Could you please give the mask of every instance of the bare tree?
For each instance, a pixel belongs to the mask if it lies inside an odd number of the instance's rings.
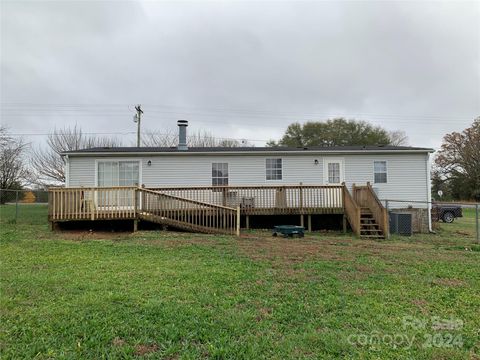
[[[394,131],[389,131],[388,135],[390,139],[390,145],[395,146],[406,146],[409,144],[408,137],[405,131],[401,130],[396,130]]]
[[[480,116],[473,121],[472,125],[461,132],[452,132],[444,136],[442,145],[435,159],[435,167],[432,176],[438,183],[446,188],[453,199],[465,199],[480,200]]]
[[[48,136],[47,143],[47,147],[32,149],[32,165],[35,175],[35,181],[31,181],[38,184],[61,183],[65,183],[65,159],[62,155],[63,152],[89,148],[96,147],[110,147],[121,146],[121,140],[116,138],[92,136],[83,134],[81,128],[75,126],[72,128],[55,129],[53,133]]]
[[[4,127],[0,127],[0,189],[11,189],[20,187],[21,183],[28,177],[28,170],[25,164],[24,154],[28,145],[21,139],[15,139],[9,135],[7,129]]]
[[[187,142],[189,147],[229,147],[254,146],[246,140],[240,141],[236,139],[224,138],[216,138],[212,133],[204,131],[197,131],[187,137]],[[146,132],[142,137],[142,145],[149,147],[176,147],[178,144],[178,135],[177,131],[171,130],[165,130],[161,132]]]
[[[178,133],[171,130],[166,130],[162,131],[146,131],[142,136],[142,145],[148,147],[173,147],[177,146],[178,142]]]

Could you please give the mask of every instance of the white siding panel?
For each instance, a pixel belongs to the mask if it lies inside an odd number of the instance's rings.
[[[76,187],[83,186],[87,187],[92,186],[96,186],[95,181],[95,159],[88,157],[78,157],[71,156],[69,159],[70,166],[69,181],[69,187]]]

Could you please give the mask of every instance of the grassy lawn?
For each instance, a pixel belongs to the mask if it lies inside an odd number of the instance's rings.
[[[480,357],[480,245],[475,244],[474,210],[465,210],[465,217],[452,224],[441,224],[436,235],[417,235],[411,238],[397,237],[379,242],[361,240],[335,233],[316,233],[301,239],[272,238],[268,232],[255,231],[243,234],[242,238],[154,231],[131,233],[50,232],[45,221],[45,207],[22,205],[23,219],[16,224],[11,221],[12,206],[0,208],[0,282],[0,358],[5,359],[162,358],[171,359],[222,358],[237,359],[270,358],[362,358],[467,359]]]

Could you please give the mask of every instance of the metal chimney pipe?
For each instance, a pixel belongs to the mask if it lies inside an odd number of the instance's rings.
[[[179,128],[179,140],[177,148],[179,150],[188,150],[187,142],[186,129],[188,125],[188,121],[186,120],[179,120],[178,119],[177,124]]]

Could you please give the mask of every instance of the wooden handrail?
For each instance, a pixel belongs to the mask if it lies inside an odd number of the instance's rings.
[[[372,213],[373,217],[380,228],[384,234],[388,234],[388,216],[386,208],[382,204],[378,198],[373,188],[368,181],[366,186],[355,186],[354,191],[354,198],[358,204],[362,207],[369,208]]]
[[[201,202],[161,193],[159,192],[140,188],[136,191],[141,195],[138,212],[140,217],[167,225],[171,225],[186,229],[201,231],[206,232],[235,234],[239,235],[240,220],[238,215],[239,209]]]
[[[233,185],[225,186],[198,186],[176,187],[157,187],[149,189],[183,198],[230,207],[240,206],[243,214],[260,215],[278,214],[337,213],[343,211],[343,198],[341,185],[328,186],[324,185],[265,185],[255,186],[245,185],[237,186]]]
[[[121,190],[126,189],[136,189],[139,187],[135,186],[119,186],[99,187],[94,187],[90,186],[86,187],[81,186],[73,187],[60,187],[52,186],[47,188],[49,189],[47,190],[63,190],[67,191],[72,190],[100,190],[117,189]]]
[[[214,204],[198,201],[172,195],[159,192],[159,191],[143,188],[138,188],[138,191],[148,193],[156,194],[162,197],[168,198],[170,199],[177,200],[190,203],[193,204],[199,205],[208,206],[230,210],[236,210],[235,208]]]
[[[361,230],[360,219],[361,213],[360,208],[351,195],[346,186],[343,187],[344,205],[344,210],[348,220],[352,228],[352,229],[356,236],[360,236],[360,228]]]
[[[279,188],[287,189],[308,188],[329,189],[334,188],[341,189],[344,187],[341,185],[307,185],[301,184],[303,185],[238,185],[216,186],[182,186],[184,187],[174,186],[150,187],[146,189],[155,190],[160,190],[158,189],[167,190],[211,190],[213,189],[219,191],[223,189],[229,190],[238,189],[281,189]]]
[[[367,182],[367,186],[370,190],[370,193],[373,197],[375,201],[379,207],[383,207],[383,205],[380,201],[377,195],[373,189],[373,188],[370,183],[371,182]]]

